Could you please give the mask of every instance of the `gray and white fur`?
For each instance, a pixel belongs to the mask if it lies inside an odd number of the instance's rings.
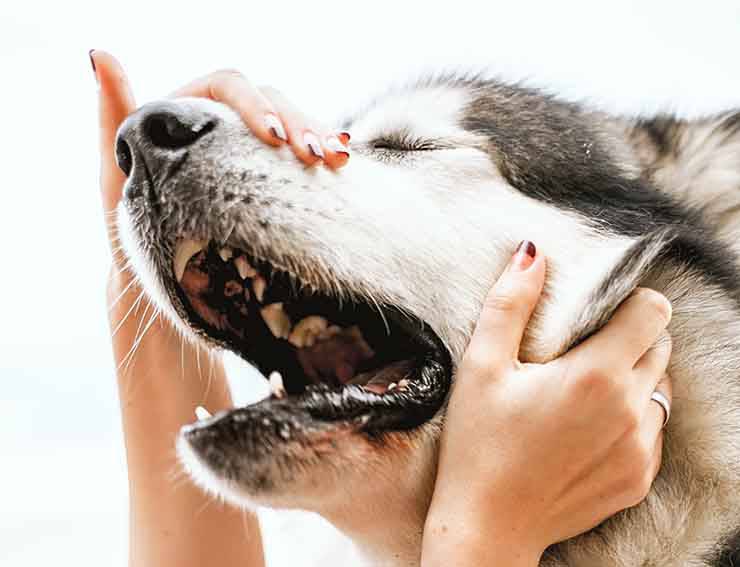
[[[550,361],[600,326],[637,285],[658,289],[673,302],[671,372],[674,383],[673,415],[666,432],[663,467],[647,499],[584,535],[550,548],[541,562],[544,567],[731,566],[740,542],[740,287],[732,236],[740,226],[740,111],[690,122],[666,116],[643,120],[608,116],[527,88],[478,78],[443,76],[388,91],[342,125],[352,133],[352,156],[347,166],[336,172],[302,166],[287,149],[275,150],[256,140],[233,111],[208,100],[182,99],[144,107],[125,124],[122,133],[145,159],[147,182],[130,183],[119,216],[121,235],[135,270],[152,296],[183,332],[214,349],[217,345],[185,324],[167,289],[174,243],[179,238],[236,239],[314,289],[400,308],[431,326],[449,350],[454,366],[461,360],[486,293],[520,240],[531,239],[548,259],[546,290],[528,329],[520,356],[527,361]],[[443,417],[442,413],[414,430],[387,433],[380,442],[350,431],[332,433],[331,448],[316,458],[315,447],[274,446],[249,456],[222,455],[235,471],[227,483],[195,457],[187,463],[195,481],[237,504],[315,510],[351,537],[374,565],[418,565],[422,528],[434,480],[438,440]],[[216,125],[182,154],[149,144],[139,124],[151,109],[176,113],[184,122]]]

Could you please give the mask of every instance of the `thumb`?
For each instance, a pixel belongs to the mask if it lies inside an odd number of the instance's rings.
[[[466,356],[482,363],[483,367],[494,369],[513,364],[517,359],[523,334],[542,291],[545,273],[545,260],[543,255],[538,255],[535,245],[528,241],[523,241],[519,245],[505,270],[487,295]]]
[[[115,209],[121,197],[123,187],[126,177],[117,165],[114,152],[115,137],[118,128],[125,118],[135,110],[135,101],[126,76],[119,62],[113,56],[103,51],[95,50],[90,52],[90,57],[95,75],[99,85],[99,113],[101,168],[101,188],[104,211],[107,213]]]

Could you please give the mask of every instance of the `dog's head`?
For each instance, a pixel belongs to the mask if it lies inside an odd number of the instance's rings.
[[[146,105],[126,120],[117,137],[117,157],[128,178],[118,220],[126,249],[145,287],[184,332],[208,345],[234,351],[284,387],[287,392],[191,425],[182,431],[180,452],[198,481],[236,501],[316,510],[341,524],[342,510],[364,504],[382,515],[404,493],[416,508],[406,521],[422,521],[433,481],[440,418],[456,367],[471,335],[484,295],[521,239],[533,239],[549,260],[548,292],[529,330],[522,353],[528,360],[546,359],[561,351],[573,338],[572,320],[632,241],[590,221],[588,194],[578,195],[594,169],[600,180],[626,175],[611,164],[615,143],[607,134],[590,128],[575,110],[532,92],[474,80],[439,80],[390,91],[346,124],[352,135],[352,158],[340,171],[303,167],[288,150],[268,148],[253,137],[236,114],[218,103],[197,99],[178,99]]]

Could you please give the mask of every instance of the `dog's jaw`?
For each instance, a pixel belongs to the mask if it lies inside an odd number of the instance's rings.
[[[387,453],[386,469],[392,478],[367,477],[362,469],[352,481],[351,496],[342,492],[340,497],[328,500],[317,511],[351,539],[366,558],[368,565],[383,567],[417,567],[420,563],[420,557],[424,523],[431,500],[436,473],[438,445],[442,424],[441,415],[420,428],[414,435],[396,444],[392,452]]]

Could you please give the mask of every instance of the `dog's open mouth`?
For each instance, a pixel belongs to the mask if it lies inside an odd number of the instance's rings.
[[[450,386],[451,368],[449,354],[435,333],[428,326],[394,308],[384,308],[374,304],[337,298],[311,289],[294,276],[237,248],[206,241],[181,240],[176,247],[173,261],[175,298],[183,306],[188,324],[218,343],[236,352],[256,366],[271,383],[271,396],[255,405],[231,411],[262,416],[284,416],[294,425],[298,422],[317,422],[350,425],[369,433],[411,429],[430,419],[443,404]]]

